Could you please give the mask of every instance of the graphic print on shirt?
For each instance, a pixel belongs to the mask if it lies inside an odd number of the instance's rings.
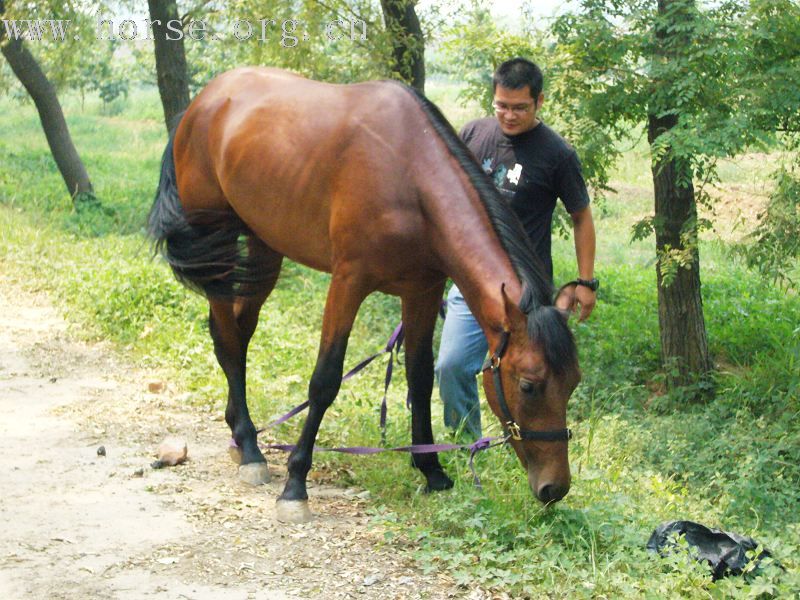
[[[506,191],[503,185],[507,171],[506,165],[500,164],[493,173],[491,173],[494,183],[500,192]]]
[[[492,170],[493,159],[491,157],[483,160],[482,165],[485,172],[491,177],[496,188],[501,195],[509,199],[513,199],[520,181],[523,169],[521,164],[515,162],[513,167],[510,171],[505,164],[499,164],[495,170]]]
[[[515,163],[515,164],[512,170],[508,171],[507,176],[508,180],[515,186],[518,184],[522,171],[522,167],[519,163]]]

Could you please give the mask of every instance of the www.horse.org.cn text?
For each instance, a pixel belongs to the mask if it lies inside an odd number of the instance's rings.
[[[147,18],[137,19],[117,19],[98,16],[94,30],[94,39],[100,41],[115,41],[128,42],[153,40],[156,35],[163,35],[168,42],[189,39],[195,41],[215,41],[232,40],[240,42],[274,43],[286,48],[292,48],[313,40],[331,43],[342,40],[363,41],[367,39],[366,23],[359,19],[335,19],[318,26],[320,31],[311,31],[304,21],[297,19],[260,19],[256,20],[238,19],[224,23],[207,20],[191,20],[183,27],[180,20],[168,20],[160,34],[155,31],[161,27],[161,21]],[[80,31],[74,21],[58,19],[3,19],[2,24],[8,39],[22,39],[34,42],[48,41],[61,42],[71,40],[80,41],[86,30]]]

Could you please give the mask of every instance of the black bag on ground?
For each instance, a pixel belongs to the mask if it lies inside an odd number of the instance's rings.
[[[749,561],[746,552],[757,549],[758,543],[749,537],[709,528],[701,524],[690,521],[671,521],[660,524],[653,532],[647,544],[647,549],[662,556],[667,555],[677,547],[673,538],[683,535],[693,551],[693,557],[699,561],[706,561],[712,568],[712,579],[716,580],[728,575],[740,575]],[[757,566],[761,559],[771,555],[765,549],[755,559]]]

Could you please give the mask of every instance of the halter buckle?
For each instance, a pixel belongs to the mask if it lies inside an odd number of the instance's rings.
[[[491,369],[493,370],[497,370],[500,366],[501,362],[501,358],[500,356],[495,354],[491,356],[490,365]]]
[[[520,426],[513,421],[507,421],[506,425],[511,438],[517,441],[521,441],[522,439]]]

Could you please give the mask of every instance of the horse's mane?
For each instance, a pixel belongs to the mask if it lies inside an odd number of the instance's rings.
[[[500,195],[493,183],[476,162],[473,155],[435,104],[411,86],[402,86],[415,98],[436,132],[467,175],[487,213],[502,246],[506,252],[523,287],[523,294],[520,300],[520,309],[527,315],[528,333],[532,339],[542,344],[548,364],[556,371],[562,371],[569,367],[577,366],[577,354],[573,337],[562,315],[553,305],[554,288],[541,262],[535,254],[520,221],[509,205]]]

